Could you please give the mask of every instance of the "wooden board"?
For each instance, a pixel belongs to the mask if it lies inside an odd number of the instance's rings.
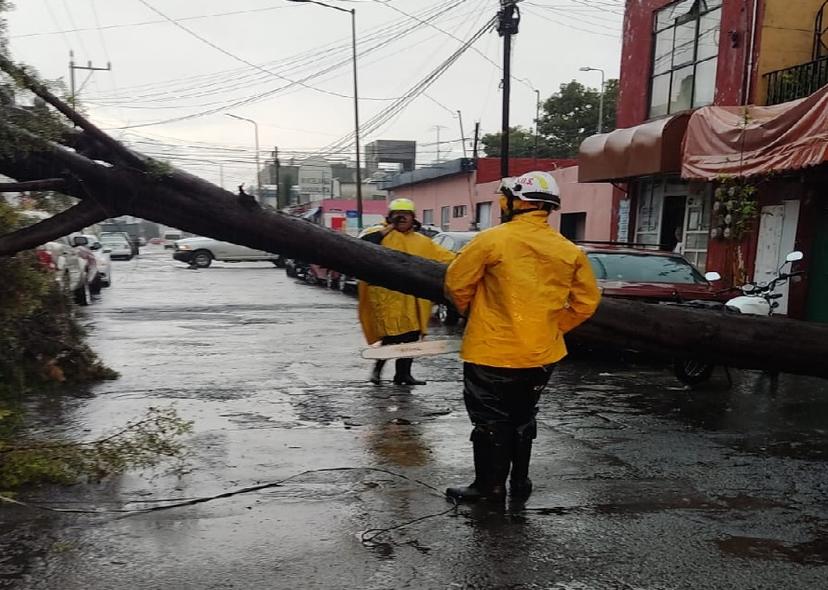
[[[363,349],[361,355],[363,359],[386,360],[401,358],[411,358],[440,355],[445,354],[457,353],[461,350],[462,340],[434,340],[392,345],[379,346],[375,346]]]

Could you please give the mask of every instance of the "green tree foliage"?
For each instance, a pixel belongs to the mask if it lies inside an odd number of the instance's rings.
[[[34,252],[29,251],[10,257],[0,257],[0,324],[0,394],[17,395],[32,388],[55,382],[78,382],[103,378],[113,378],[117,375],[103,366],[94,353],[84,342],[82,329],[73,316],[71,303],[67,294],[58,286],[53,272],[45,268],[37,259]],[[0,199],[0,235],[22,226],[20,216],[15,208]]]
[[[535,151],[536,139],[535,135],[532,131],[520,126],[510,128],[509,141],[509,152],[511,157],[536,157]],[[483,147],[485,154],[490,157],[499,157],[501,154],[501,133],[494,133],[490,134],[485,134],[481,139],[481,143]],[[549,153],[549,147],[545,138],[537,137],[537,157],[547,157]]]
[[[99,439],[86,442],[41,441],[18,439],[12,444],[0,442],[0,490],[10,490],[27,484],[45,482],[70,484],[84,479],[99,480],[110,475],[121,473],[128,469],[153,467],[163,459],[183,460],[186,453],[180,437],[192,431],[192,423],[182,420],[173,408],[150,408],[142,419],[130,422],[118,431]],[[0,428],[3,423],[4,415],[0,412]]]
[[[537,157],[570,158],[577,156],[580,143],[587,137],[597,132],[600,93],[598,89],[588,88],[574,80],[560,86],[559,90],[543,102],[540,118],[537,124],[539,134],[536,153],[535,146],[535,136],[531,131],[521,127],[513,127],[510,132],[510,155],[514,157]],[[606,82],[602,131],[607,132],[615,129],[616,111],[618,92],[618,80],[612,79]],[[500,133],[485,134],[481,140],[486,156],[500,156]]]

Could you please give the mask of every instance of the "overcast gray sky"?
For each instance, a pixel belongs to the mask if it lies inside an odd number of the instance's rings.
[[[77,63],[112,64],[112,72],[95,72],[84,85],[85,73],[77,72],[79,95],[94,121],[147,153],[165,158],[216,183],[223,164],[226,187],[253,179],[253,125],[226,117],[227,112],[258,121],[263,153],[279,146],[280,154],[300,157],[341,140],[353,129],[350,15],[318,6],[274,0],[16,0],[17,8],[8,15],[11,49],[16,60],[35,66],[45,78],[68,78],[69,50],[74,50]],[[371,50],[359,60],[360,119],[365,124],[435,70],[498,11],[499,0],[327,0],[331,4],[357,11],[357,33],[360,51]],[[605,69],[608,78],[618,77],[623,0],[526,0],[521,2],[522,20],[513,55],[513,81],[512,124],[533,125],[536,87],[544,98],[573,78],[597,89],[601,74],[577,71],[582,65]],[[475,121],[480,121],[484,133],[499,129],[501,40],[493,30],[484,35],[423,92],[375,129],[366,129],[362,144],[375,139],[413,139],[419,141],[418,164],[428,164],[436,158],[436,125],[440,125],[440,141],[460,139],[460,126],[454,111],[461,110],[466,135],[471,137]],[[463,155],[458,141],[440,146],[442,159]],[[341,155],[354,155],[353,145],[340,145]]]

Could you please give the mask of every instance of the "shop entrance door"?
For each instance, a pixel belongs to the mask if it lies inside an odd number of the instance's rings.
[[[660,243],[663,249],[669,251],[673,251],[679,242],[683,240],[684,228],[684,222],[687,196],[665,196],[664,201],[660,232]]]

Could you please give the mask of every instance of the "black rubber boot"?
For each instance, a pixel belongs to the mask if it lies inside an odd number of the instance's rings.
[[[536,425],[534,421],[515,431],[513,441],[511,460],[511,472],[509,486],[510,495],[513,499],[521,501],[526,499],[531,495],[533,487],[531,480],[528,476],[533,440],[536,435]]]
[[[464,487],[451,487],[446,490],[446,495],[458,502],[503,501],[506,493],[505,484],[509,471],[511,452],[510,438],[499,433],[495,428],[477,426],[472,433],[475,471],[475,479],[473,483]]]
[[[385,360],[377,360],[371,374],[370,378],[370,382],[376,385],[381,385],[381,376],[382,370],[386,362]]]
[[[427,381],[416,380],[411,374],[411,370],[413,363],[413,359],[407,358],[402,358],[396,360],[396,373],[393,380],[396,385],[425,385]]]

